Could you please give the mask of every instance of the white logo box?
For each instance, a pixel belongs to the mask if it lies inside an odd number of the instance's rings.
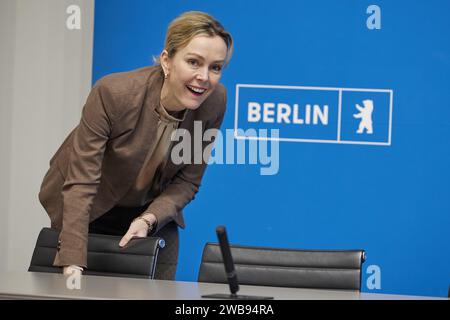
[[[235,109],[234,134],[235,139],[252,140],[272,140],[296,142],[324,143],[345,144],[377,145],[384,146],[390,146],[392,139],[392,123],[393,101],[393,90],[391,89],[354,88],[332,87],[299,86],[270,85],[251,84],[236,84]],[[338,94],[338,111],[337,134],[336,132],[337,139],[333,140],[325,139],[318,139],[292,138],[280,137],[276,138],[268,137],[263,137],[241,136],[238,131],[239,125],[239,91],[244,88],[271,89],[294,90],[307,90],[337,92]],[[389,93],[389,109],[387,123],[388,121],[388,136],[386,142],[364,141],[354,141],[341,139],[341,125],[342,103],[342,94],[345,92],[356,92],[379,93]]]

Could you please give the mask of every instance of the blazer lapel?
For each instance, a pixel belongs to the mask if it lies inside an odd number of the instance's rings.
[[[155,148],[157,127],[159,118],[155,110],[156,106],[160,103],[160,95],[163,79],[159,68],[155,68],[149,76],[146,90],[142,105],[137,116],[137,120],[132,121],[134,127],[122,146],[113,145],[115,152],[122,151],[126,156],[126,161],[115,161],[111,164],[111,168],[105,172],[108,180],[111,185],[111,199],[104,199],[109,203],[113,202],[113,205],[121,199],[136,181],[137,176],[143,165],[147,154]]]

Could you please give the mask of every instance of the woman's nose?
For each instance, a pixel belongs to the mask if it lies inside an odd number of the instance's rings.
[[[207,68],[200,68],[197,73],[197,79],[201,81],[208,81],[209,79],[209,72]]]

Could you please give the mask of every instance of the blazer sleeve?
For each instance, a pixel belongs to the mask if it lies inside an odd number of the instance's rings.
[[[74,133],[72,150],[70,152],[67,174],[62,190],[63,200],[63,217],[62,228],[59,239],[58,250],[54,262],[54,266],[77,265],[87,267],[87,241],[90,212],[94,198],[97,192],[101,176],[101,167],[106,144],[111,134],[113,118],[113,111],[115,102],[111,93],[100,79],[91,91],[83,108],[81,120]]]
[[[144,213],[151,213],[155,215],[157,219],[157,226],[153,232],[156,233],[169,222],[175,219],[177,215],[187,204],[193,200],[200,187],[201,181],[206,169],[207,165],[202,156],[202,164],[191,163],[186,165],[178,171],[170,183],[158,197],[150,204]],[[222,100],[216,118],[206,124],[204,130],[211,129],[219,129],[223,121],[226,105],[226,91],[223,86],[223,91],[221,95]],[[207,146],[211,143],[203,141],[202,148],[202,154]]]

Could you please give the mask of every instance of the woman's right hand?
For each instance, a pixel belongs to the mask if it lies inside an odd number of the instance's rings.
[[[75,274],[81,275],[83,268],[80,267],[75,265],[71,265],[69,266],[64,266],[63,270],[63,274],[66,275],[77,275]]]

